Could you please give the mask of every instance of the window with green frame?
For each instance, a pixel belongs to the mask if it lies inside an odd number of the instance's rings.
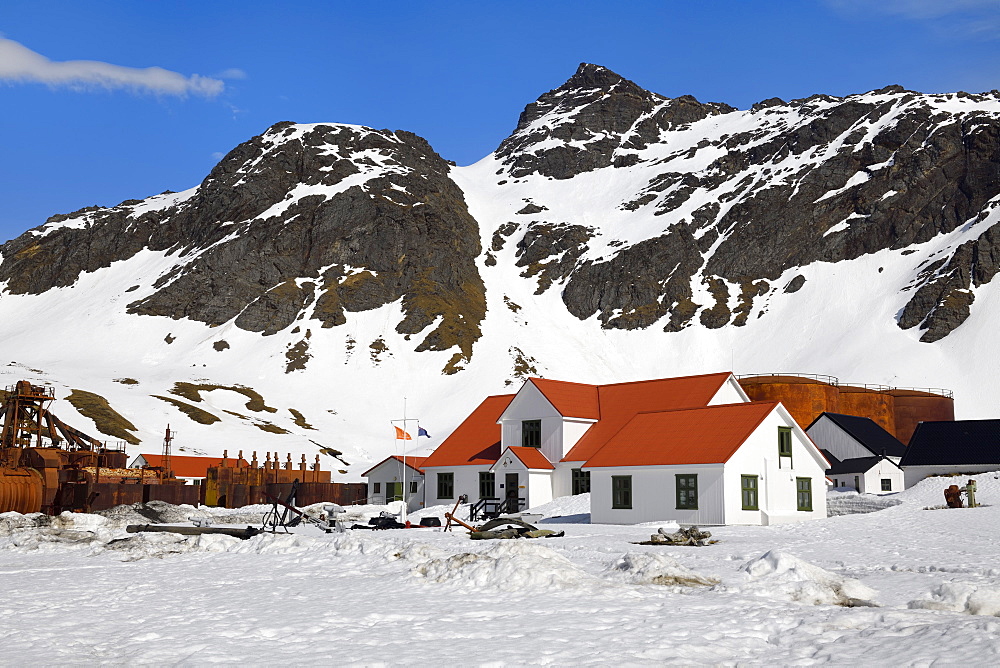
[[[797,502],[797,510],[802,511],[812,511],[812,490],[810,478],[796,478]]]
[[[590,471],[583,471],[580,469],[572,469],[572,495],[576,495],[591,492],[590,481]]]
[[[522,446],[527,447],[541,447],[541,420],[524,420],[522,423]]]
[[[679,474],[675,476],[676,482],[676,509],[698,509],[697,474]]]
[[[612,509],[632,509],[632,476],[628,475],[622,475],[620,476],[612,476]]]
[[[496,498],[495,489],[495,474],[492,472],[479,472],[479,499],[492,499]]]
[[[759,510],[758,503],[758,475],[741,475],[741,488],[742,510]]]
[[[454,472],[443,472],[437,474],[437,498],[442,499],[450,499],[454,498]]]
[[[792,448],[792,429],[789,427],[778,427],[778,443],[779,467],[780,469],[783,458],[787,457],[789,466],[791,468]]]

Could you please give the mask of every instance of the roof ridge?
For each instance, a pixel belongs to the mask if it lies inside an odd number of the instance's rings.
[[[662,413],[669,413],[685,411],[701,410],[738,407],[760,406],[767,405],[776,406],[782,402],[778,401],[753,401],[751,402],[737,402],[726,404],[687,407],[668,409],[637,411],[634,415]]]
[[[692,374],[684,376],[666,377],[661,378],[632,381],[625,381],[616,383],[602,384],[596,385],[597,388],[614,387],[624,385],[634,385],[674,380],[682,380],[694,378],[703,378],[713,376],[725,375],[728,377],[734,374],[730,371],[721,371],[707,374]]]
[[[552,379],[537,377],[529,377],[527,380],[532,382],[539,381],[572,385],[576,385],[584,387],[595,388],[599,387],[599,385],[588,383],[583,383],[575,381],[568,381],[556,379]]]

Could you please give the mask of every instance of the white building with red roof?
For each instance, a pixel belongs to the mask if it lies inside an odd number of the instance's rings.
[[[665,520],[694,524],[769,524],[825,517],[825,458],[779,402],[750,402],[731,373],[712,374],[603,385],[595,385],[531,378],[515,394],[489,397],[421,464],[428,481],[426,505],[452,504],[463,494],[482,511],[514,512],[572,494],[591,492],[591,520],[596,523],[632,523]]]

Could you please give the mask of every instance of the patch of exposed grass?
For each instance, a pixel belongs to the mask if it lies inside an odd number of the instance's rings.
[[[267,422],[255,422],[254,424],[257,428],[269,433],[280,434],[289,434],[289,431],[271,423]]]
[[[114,382],[117,382],[121,384],[128,385],[138,385],[139,381],[133,378],[126,377],[122,378],[114,379]]]
[[[173,398],[157,395],[152,395],[153,397],[174,405],[179,410],[192,420],[201,424],[208,425],[220,421],[220,418],[208,412],[184,402],[178,400]]]
[[[239,393],[248,398],[246,407],[249,411],[276,413],[277,409],[266,404],[262,396],[253,389],[243,386],[226,386],[211,384],[196,384],[184,382],[176,382],[170,392],[171,393],[197,403],[202,401],[201,392],[209,392],[217,390],[226,390]]]
[[[293,371],[305,369],[307,362],[313,356],[308,352],[309,346],[309,333],[307,329],[306,339],[305,337],[292,346],[289,347],[285,354],[286,358],[286,368],[285,373],[287,374]]]
[[[67,399],[80,414],[92,420],[101,433],[120,439],[133,445],[137,445],[142,441],[133,432],[137,430],[136,426],[112,408],[105,398],[93,393],[77,389],[73,389]]]
[[[297,410],[293,408],[289,408],[288,411],[293,416],[294,422],[299,428],[314,430],[314,428],[307,422],[302,413]]]
[[[230,346],[226,340],[220,340],[213,343],[213,348],[217,351],[223,351],[230,348]]]
[[[223,412],[244,420],[250,420],[251,418],[233,411],[223,409]]]

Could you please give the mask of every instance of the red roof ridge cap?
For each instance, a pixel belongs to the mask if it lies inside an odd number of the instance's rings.
[[[683,380],[695,378],[702,378],[714,376],[724,376],[728,377],[734,374],[730,371],[722,371],[706,374],[693,374],[685,376],[669,377],[631,381],[626,381],[615,383],[597,385],[597,387],[614,387],[624,385],[634,385],[657,382],[675,380]]]
[[[570,381],[537,377],[529,377],[527,380],[532,382],[539,381],[581,386],[582,387],[594,388],[599,387],[599,385],[588,383],[584,383],[576,381]]]
[[[693,406],[677,408],[656,410],[638,411],[633,415],[689,411],[700,410],[739,407],[762,406],[766,405],[777,406],[781,401],[754,401],[752,402],[737,402],[726,404],[721,404],[701,406]]]

